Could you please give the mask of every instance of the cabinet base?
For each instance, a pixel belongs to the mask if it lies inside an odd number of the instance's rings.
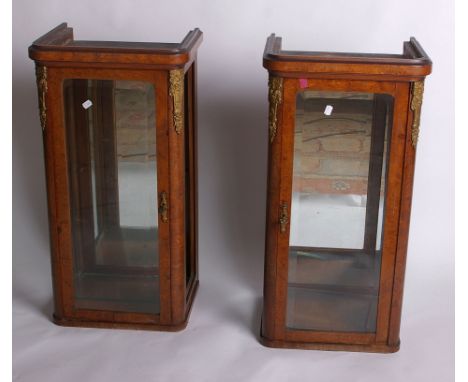
[[[128,329],[141,330],[158,331],[175,332],[180,331],[186,328],[193,304],[198,288],[198,280],[194,286],[194,287],[188,302],[189,305],[187,313],[184,321],[175,325],[148,324],[124,322],[111,322],[87,320],[72,318],[71,319],[59,317],[53,314],[53,321],[56,325],[70,327],[100,328],[113,329]]]
[[[320,343],[302,342],[282,340],[274,340],[266,338],[262,334],[262,328],[261,326],[259,339],[261,344],[267,347],[276,348],[299,349],[311,350],[334,351],[362,352],[377,353],[394,353],[398,351],[400,347],[400,342],[394,346],[383,344],[352,344]]]

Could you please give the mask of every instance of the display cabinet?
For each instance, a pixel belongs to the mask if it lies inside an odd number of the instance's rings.
[[[269,73],[269,149],[264,299],[261,340],[267,346],[280,347],[379,352],[393,352],[399,349],[399,334],[415,155],[418,137],[424,79],[431,71],[431,61],[414,37],[403,44],[403,54],[368,54],[286,51],[281,49],[281,38],[272,35],[268,38],[262,62]]]
[[[197,29],[190,31],[181,43],[141,43],[74,40],[73,31],[65,22],[35,41],[29,48],[29,57],[35,60],[40,114],[45,155],[55,311],[53,317],[57,324],[69,326],[114,327],[162,330],[179,330],[185,327],[198,285],[197,240],[197,128],[196,82],[197,72],[197,50],[202,40],[202,33]]]

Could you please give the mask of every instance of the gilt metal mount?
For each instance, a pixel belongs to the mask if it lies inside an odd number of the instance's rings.
[[[279,219],[280,227],[280,232],[282,233],[286,232],[286,228],[289,221],[288,207],[286,203],[282,203],[280,206],[280,215]]]
[[[46,94],[48,89],[47,82],[47,67],[38,65],[36,68],[36,77],[37,83],[38,93],[39,113],[42,130],[44,133],[46,126],[47,111],[46,104]]]
[[[173,100],[173,122],[176,133],[180,134],[183,128],[184,120],[183,98],[184,96],[184,73],[183,69],[176,69],[169,72],[170,76],[169,80],[170,84],[169,93]]]
[[[419,135],[420,121],[421,110],[423,97],[424,85],[424,81],[417,81],[412,84],[411,101],[411,109],[413,112],[413,120],[411,132],[411,138],[413,147],[416,148]]]
[[[169,207],[168,206],[167,193],[165,192],[161,192],[160,197],[160,199],[158,211],[160,215],[161,219],[161,221],[165,223],[168,222],[168,211]]]
[[[279,77],[270,77],[268,82],[269,90],[269,133],[270,143],[272,143],[277,133],[278,126],[278,122],[277,117],[279,104],[281,104],[282,100],[283,83],[283,79]]]

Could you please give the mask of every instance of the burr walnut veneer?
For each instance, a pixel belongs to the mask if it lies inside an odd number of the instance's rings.
[[[418,136],[424,79],[431,71],[431,60],[414,38],[404,43],[403,54],[363,54],[287,51],[281,50],[281,39],[272,35],[268,38],[262,62],[269,73],[269,153],[267,218],[263,314],[260,340],[267,346],[280,347],[381,352],[398,351],[404,275],[408,236],[415,155]]]
[[[73,40],[73,30],[64,23],[35,41],[29,49],[29,55],[35,62],[46,168],[54,298],[54,322],[68,326],[113,327],[177,331],[185,327],[198,285],[197,241],[196,92],[197,50],[202,40],[202,33],[197,29],[190,31],[181,43],[139,43]]]

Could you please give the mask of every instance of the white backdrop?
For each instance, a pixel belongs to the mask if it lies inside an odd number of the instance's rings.
[[[13,5],[13,247],[13,364],[15,381],[208,381],[453,381],[454,351],[453,231],[453,145],[454,137],[453,4],[446,0],[398,0],[379,2],[372,0],[285,1],[273,0],[112,1],[14,0]],[[273,32],[283,37],[283,47],[288,49],[400,53],[403,40],[416,36],[434,61],[433,72],[426,82],[417,160],[401,337],[403,343],[399,354],[385,355],[267,349],[257,342],[262,299],[267,139],[267,74],[261,64],[266,37]],[[50,323],[52,304],[43,157],[33,63],[27,56],[27,48],[32,41],[64,20],[74,27],[76,39],[179,42],[190,28],[199,27],[205,34],[199,53],[199,117],[200,271],[201,285],[187,330],[177,333],[61,328]]]

